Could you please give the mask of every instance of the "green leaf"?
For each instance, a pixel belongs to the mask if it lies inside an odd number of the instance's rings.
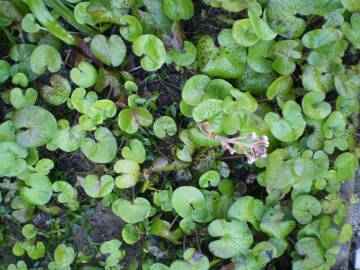
[[[154,132],[157,137],[162,139],[168,136],[173,136],[175,135],[177,131],[177,127],[175,122],[173,119],[173,118],[166,116],[161,116],[161,117],[155,120],[153,127]]]
[[[119,174],[121,174],[122,175],[116,177],[115,182],[116,186],[121,189],[125,189],[136,185],[140,175],[140,166],[135,161],[131,160],[119,160],[115,163],[114,167],[114,171]]]
[[[98,176],[92,174],[88,174],[84,179],[80,178],[79,177],[79,181],[81,185],[84,189],[86,194],[91,197],[94,198],[101,198],[111,193],[114,187],[114,181],[113,177],[108,175],[104,175],[99,178]]]
[[[193,215],[194,211],[205,207],[205,198],[201,191],[194,187],[190,186],[183,186],[176,189],[173,194],[171,202],[173,207],[177,214],[184,218],[191,218]]]
[[[151,209],[151,205],[150,204],[146,199],[139,197],[138,197],[132,202],[122,199],[120,199],[116,200],[112,206],[112,211],[127,223],[132,224],[138,223],[143,221],[150,216]]]
[[[225,220],[215,220],[209,224],[208,231],[211,237],[219,237],[221,239],[210,242],[209,247],[211,253],[220,258],[225,259],[232,258],[241,253],[245,254],[253,242],[252,234],[248,227],[246,223],[235,220],[228,222]]]
[[[129,142],[129,146],[126,146],[122,148],[121,153],[124,158],[125,159],[134,161],[140,164],[144,162],[146,158],[146,152],[144,146],[142,142],[136,139],[134,139]]]
[[[60,54],[57,50],[49,45],[44,44],[36,47],[31,54],[30,61],[32,71],[37,74],[40,75],[46,72],[46,70],[51,71],[49,72],[55,73],[59,71],[61,67],[62,62]]]
[[[291,39],[299,37],[302,35],[306,28],[306,23],[303,19],[296,16],[299,11],[298,6],[298,1],[286,0],[270,0],[266,10],[266,17],[271,28],[275,32],[283,37]]]
[[[228,212],[228,216],[229,218],[238,220],[244,222],[249,222],[257,229],[259,229],[259,226],[261,218],[264,212],[264,207],[262,201],[261,201],[250,196],[243,196],[235,201],[230,208]]]
[[[164,11],[169,18],[175,21],[182,20],[187,20],[194,16],[194,7],[192,1],[193,0],[164,0]]]
[[[81,141],[85,138],[86,134],[86,132],[78,125],[76,125],[72,127],[69,126],[69,122],[64,119],[62,119],[58,121],[58,131],[56,135],[52,140],[52,141],[48,143],[46,147],[50,150],[53,151],[57,149],[58,148],[65,152],[72,152],[76,150],[80,147]]]
[[[120,36],[116,35],[112,35],[108,40],[104,35],[99,34],[94,36],[90,44],[91,50],[95,57],[102,61],[104,64],[109,65],[116,67],[120,65],[123,61],[126,55],[126,47],[123,41]]]
[[[220,45],[220,47],[216,47],[214,40],[209,36],[205,35],[200,38],[197,44],[197,57],[200,70],[202,73],[212,77],[216,77],[228,79],[239,77],[245,69],[246,65],[246,48],[239,46],[232,36],[232,29],[223,29],[219,34],[217,38]]]
[[[140,126],[142,126],[147,127],[151,125],[153,121],[153,117],[152,116],[145,108],[139,107],[132,107],[134,108],[129,108],[121,110],[118,117],[118,123],[119,127],[127,133],[131,134],[136,133]]]
[[[352,14],[350,22],[351,24],[347,23],[349,22],[344,22],[344,23],[341,27],[341,29],[346,38],[347,38],[356,49],[360,49],[360,32],[359,28],[360,24],[360,14],[358,13],[354,13],[356,14]]]
[[[87,158],[94,162],[99,163],[110,163],[114,158],[116,154],[117,150],[117,143],[115,138],[107,128],[101,127],[95,130],[94,134],[95,140],[88,138],[83,139],[81,142],[81,150]]]
[[[316,120],[321,120],[325,118],[330,114],[332,109],[330,104],[326,102],[324,102],[325,98],[325,94],[322,92],[310,92],[305,95],[302,100],[302,107],[305,114],[310,118]]]
[[[277,72],[284,76],[292,74],[295,71],[296,67],[295,61],[301,58],[302,52],[302,46],[300,41],[296,40],[282,40],[274,43],[270,49],[270,55],[274,60],[272,64],[272,68]]]
[[[324,28],[322,29],[316,29],[309,32],[308,32],[303,36],[302,41],[305,47],[313,49],[317,49],[342,38],[342,33],[338,30],[334,28]]]
[[[283,95],[284,95],[288,92],[293,89],[293,80],[291,76],[282,76],[277,79],[271,84],[266,93],[267,97],[269,100],[273,100],[276,96]]]
[[[182,50],[177,49],[175,48],[171,50],[168,54],[169,60],[175,62],[176,65],[183,66],[188,66],[192,64],[196,59],[197,53],[196,47],[192,43],[188,41],[184,41],[184,45],[182,49]]]
[[[98,73],[97,72],[96,68],[91,64],[85,61],[82,61],[79,65],[71,70],[70,75],[71,80],[77,85],[84,88],[88,88],[94,86],[97,80]]]
[[[319,201],[314,197],[310,195],[304,194],[305,195],[300,195],[295,198],[293,202],[292,211],[292,213],[296,220],[301,224],[307,224],[311,222],[313,217],[314,216],[318,216],[321,212],[321,205]]]
[[[141,65],[145,71],[154,71],[162,67],[165,62],[166,58],[166,51],[163,44],[161,40],[155,36],[150,34],[146,34],[138,37],[133,43],[132,48],[135,55],[142,57],[141,61]]]
[[[222,106],[223,102],[222,100],[214,99],[207,99],[195,107],[192,113],[193,119],[197,122],[199,123],[210,119],[215,117],[222,112]]]
[[[360,3],[356,0],[341,0],[341,1],[345,8],[351,12],[359,12],[360,10]]]
[[[325,138],[330,139],[343,133],[346,127],[346,121],[345,117],[341,113],[337,111],[333,111],[323,124],[322,127],[322,131],[324,135]]]
[[[355,176],[355,172],[359,165],[358,159],[357,158],[354,154],[349,152],[345,152],[338,156],[335,161],[336,177],[338,181],[343,181],[345,180],[349,181],[353,180]]]
[[[26,238],[30,239],[36,237],[36,236],[38,233],[38,229],[32,224],[26,224],[22,229],[22,235]]]
[[[289,101],[284,104],[282,111],[284,117],[281,118],[276,114],[272,112],[266,114],[265,119],[266,124],[268,125],[272,133],[275,137],[281,141],[286,142],[291,142],[297,140],[303,133],[305,129],[306,123],[303,118],[301,111],[301,107],[297,103],[293,101]]]
[[[200,104],[202,100],[203,100],[208,86],[211,81],[211,80],[208,76],[204,75],[195,75],[188,79],[183,87],[182,92],[182,99],[188,104],[194,106]]]
[[[39,32],[41,28],[39,24],[36,23],[36,19],[34,15],[31,13],[27,13],[23,18],[21,22],[21,25],[24,31],[28,33],[35,33]]]
[[[232,32],[232,36],[237,43],[242,46],[246,47],[250,47],[254,45],[259,41],[259,37],[257,36],[253,27],[251,23],[250,19],[242,19],[238,20],[233,23]]]
[[[16,141],[21,145],[28,148],[38,147],[44,145],[52,139],[56,135],[57,131],[57,126],[55,117],[51,113],[44,109],[40,107],[36,106],[28,106],[18,110],[14,112],[13,117],[13,121],[16,128],[19,129],[16,136]]]
[[[248,64],[251,68],[257,72],[262,73],[268,73],[272,72],[272,62],[268,59],[267,58],[269,54],[270,48],[272,47],[273,41],[271,40],[269,41],[260,41],[253,46],[249,48],[247,60]]]
[[[342,228],[340,233],[339,236],[339,242],[342,244],[347,242],[351,240],[352,236],[352,225],[350,223],[346,223]]]
[[[273,40],[276,36],[276,35],[268,25],[266,21],[267,20],[261,19],[262,11],[261,5],[259,3],[255,2],[256,3],[251,3],[248,8],[248,14],[251,24],[256,35],[262,40]]]
[[[57,181],[53,183],[52,187],[53,191],[54,191],[59,193],[57,198],[59,202],[64,204],[66,203],[70,203],[74,198],[76,193],[72,185],[67,182],[63,181]]]
[[[66,267],[71,265],[75,258],[75,252],[73,248],[72,247],[68,247],[64,244],[61,244],[56,247],[54,254],[55,263],[60,267]]]
[[[136,40],[137,38],[143,34],[143,29],[141,24],[137,18],[133,16],[129,15],[125,15],[121,17],[119,21],[121,25],[120,28],[120,32],[122,37],[127,40],[132,42]]]
[[[17,88],[12,88],[10,92],[10,102],[11,104],[14,108],[19,109],[28,106],[33,105],[37,102],[38,93],[35,89],[31,88],[28,88],[24,91],[23,89]]]
[[[51,76],[49,81],[51,85],[50,87],[46,85],[41,88],[40,93],[42,97],[44,100],[52,105],[60,105],[66,102],[70,95],[71,91],[71,86],[68,80],[65,78],[57,74]]]
[[[209,182],[211,186],[216,187],[220,181],[220,176],[218,172],[216,171],[209,171],[203,174],[202,174],[199,180],[199,186],[203,188],[205,188],[209,187]]]
[[[302,76],[302,83],[305,89],[305,90],[312,91],[321,91],[326,93],[333,89],[334,85],[334,77],[330,72],[329,74],[330,69],[329,65],[313,66],[309,65],[305,65]]]
[[[9,78],[10,74],[10,67],[11,67],[9,63],[8,62],[4,60],[0,60],[0,83],[2,83],[4,82]]]
[[[20,190],[20,196],[28,202],[34,205],[45,205],[51,199],[52,193],[52,186],[51,182],[48,177],[42,174],[36,173],[30,173],[26,178],[24,182],[25,182],[26,186],[22,187]]]

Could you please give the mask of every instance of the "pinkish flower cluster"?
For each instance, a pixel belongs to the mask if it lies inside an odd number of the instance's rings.
[[[209,123],[205,122],[200,125],[201,130],[213,139],[220,142],[223,149],[229,151],[230,154],[233,155],[237,152],[242,152],[246,155],[249,164],[254,163],[257,159],[267,157],[267,148],[269,145],[268,136],[257,136],[254,132],[247,135],[241,136],[234,138],[228,138],[221,136],[215,134],[209,131]]]

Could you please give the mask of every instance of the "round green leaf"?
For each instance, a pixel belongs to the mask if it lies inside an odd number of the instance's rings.
[[[122,175],[116,177],[115,182],[116,186],[121,189],[125,189],[133,186],[137,183],[140,173],[140,166],[135,161],[129,160],[119,160],[115,163],[114,167],[114,171],[119,174],[121,174]]]
[[[231,258],[242,253],[246,254],[246,253],[253,242],[252,234],[248,227],[246,223],[235,220],[228,222],[225,220],[215,220],[209,224],[208,231],[211,237],[219,237],[221,239],[210,242],[209,247],[210,252],[219,258],[226,259]]]
[[[12,177],[17,175],[25,171],[27,167],[27,163],[25,159],[28,155],[28,151],[23,147],[14,142],[0,142],[0,160],[1,158],[0,167],[0,176],[4,177]]]
[[[51,182],[48,177],[42,174],[38,173],[32,173],[27,176],[24,182],[25,182],[26,186],[20,188],[20,196],[28,202],[34,205],[45,205],[51,199],[52,193],[52,186]]]
[[[325,118],[330,114],[332,109],[330,104],[326,102],[324,102],[325,96],[326,95],[322,92],[310,92],[305,95],[302,100],[302,107],[303,109],[305,114],[310,118],[316,120],[321,120]]]
[[[62,181],[56,181],[52,186],[53,191],[60,193],[58,196],[58,201],[61,203],[68,203],[72,201],[75,195],[75,191],[73,187],[68,182]]]
[[[266,114],[265,119],[266,124],[268,125],[272,133],[275,137],[281,141],[286,142],[291,142],[297,140],[303,133],[305,129],[306,123],[303,118],[301,111],[301,107],[297,103],[293,101],[287,101],[283,107],[282,114],[283,112],[283,118],[281,118],[275,113],[271,112]]]
[[[114,158],[116,154],[117,150],[117,142],[115,138],[111,132],[107,128],[101,127],[95,130],[94,134],[95,140],[88,138],[82,140],[81,145],[81,150],[88,159],[94,162],[99,163],[107,163],[111,162]]]
[[[146,158],[146,152],[144,146],[142,142],[136,139],[134,139],[130,141],[129,146],[126,146],[122,148],[121,153],[124,158],[125,159],[134,161],[140,164],[144,162]]]
[[[46,69],[51,72],[54,73],[58,72],[60,70],[62,62],[60,54],[57,50],[49,45],[43,44],[35,48],[31,54],[30,61],[32,71],[37,74],[40,75],[46,72]]]
[[[218,172],[216,171],[209,171],[203,174],[202,174],[199,180],[199,186],[203,188],[205,188],[209,187],[209,182],[211,186],[216,187],[218,184],[220,180],[220,176]]]
[[[234,22],[232,30],[232,35],[236,42],[242,46],[247,47],[253,46],[254,45],[258,42],[259,38],[256,34],[251,24],[250,19],[241,19]]]
[[[201,192],[201,191],[194,187],[190,186],[183,186],[176,189],[173,194],[171,202],[174,209],[181,217],[186,218],[192,217],[194,210],[202,208],[205,206],[205,200],[204,196]]]
[[[121,37],[117,35],[113,35],[107,40],[104,35],[98,34],[92,40],[90,46],[91,46],[91,50],[95,57],[96,57],[100,60],[107,65],[111,65],[115,67],[119,66],[123,61],[126,55],[126,47]]]
[[[171,117],[165,116],[163,116],[159,118],[154,122],[153,128],[155,135],[159,138],[164,138],[167,136],[171,136],[175,135],[177,131],[177,127],[175,122]]]
[[[93,198],[100,198],[104,197],[109,194],[110,194],[114,187],[114,180],[112,176],[106,175],[101,176],[100,179],[96,175],[90,174],[83,179],[79,180],[81,185],[84,189],[87,195],[88,195]]]
[[[310,195],[306,194],[302,195],[300,195],[295,198],[293,202],[292,211],[292,213],[296,220],[301,224],[307,224],[311,222],[313,217],[314,216],[318,216],[321,212],[322,211],[320,202],[314,197]]]
[[[36,21],[35,16],[31,13],[27,13],[23,18],[21,22],[21,25],[24,31],[28,33],[35,33],[39,32],[41,28],[39,24],[36,23]]]
[[[16,139],[19,144],[27,148],[38,147],[44,145],[56,136],[57,130],[57,125],[55,117],[51,113],[44,109],[40,107],[36,106],[28,106],[18,110],[14,112],[13,117],[13,121],[16,128],[20,130],[17,134]]]
[[[168,54],[169,59],[174,62],[175,62],[176,65],[183,66],[188,66],[190,65],[196,60],[197,52],[195,45],[192,43],[188,41],[184,41],[184,46],[182,50],[176,49],[171,50]]]
[[[149,217],[151,210],[151,206],[149,202],[145,199],[140,197],[138,197],[132,202],[122,199],[120,199],[116,200],[112,206],[112,211],[127,223],[132,224],[138,223],[143,221],[148,217]]]
[[[54,254],[55,263],[60,267],[66,267],[71,265],[75,258],[75,252],[73,248],[71,247],[67,247],[66,245],[62,244],[61,244],[56,247]]]
[[[145,71],[154,71],[162,67],[165,62],[166,58],[166,51],[163,44],[161,40],[155,36],[150,34],[146,34],[138,37],[134,42],[132,46],[133,51],[136,56],[142,57],[141,61],[141,65]]]
[[[193,0],[164,0],[164,10],[167,16],[171,19],[176,21],[181,20],[187,20],[191,18],[194,14],[194,7],[192,1]]]
[[[359,165],[358,159],[357,158],[353,153],[347,152],[343,153],[337,157],[335,161],[336,177],[338,181],[342,181],[346,180],[350,181],[354,179],[355,175],[355,172]]]
[[[71,70],[70,75],[71,80],[77,85],[81,87],[86,88],[92,87],[96,83],[98,74],[96,68],[91,64],[85,61],[82,61],[79,65]]]
[[[130,108],[124,109],[119,113],[118,122],[119,127],[126,132],[130,134],[136,133],[140,126],[148,127],[152,124],[153,120],[152,114],[149,113],[145,108],[139,107],[132,107],[134,108]]]
[[[120,18],[119,22],[121,26],[120,27],[120,32],[122,37],[127,40],[132,42],[137,39],[137,38],[143,34],[143,29],[141,24],[137,18],[133,16],[129,15],[125,15]]]
[[[60,105],[67,101],[70,95],[71,91],[71,86],[68,80],[65,78],[59,75],[56,74],[51,76],[49,81],[51,85],[52,86],[44,86],[41,88],[40,93],[43,99],[47,102],[53,105]]]

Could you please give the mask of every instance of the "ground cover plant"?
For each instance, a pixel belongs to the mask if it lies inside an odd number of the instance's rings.
[[[355,0],[77,0],[0,0],[0,94],[1,98],[0,153],[0,269],[17,270],[36,269],[65,270],[70,269],[93,270],[101,269],[152,270],[244,270],[277,269],[312,270],[341,269],[347,262],[353,232],[348,207],[358,199],[350,191],[359,164],[358,127],[360,80],[360,2]]]

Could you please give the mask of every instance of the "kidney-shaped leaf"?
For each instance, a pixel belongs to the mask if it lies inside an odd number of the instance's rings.
[[[54,48],[49,45],[43,44],[44,45],[40,45],[34,49],[31,55],[30,60],[31,68],[33,72],[39,75],[40,75],[46,72],[46,69],[53,73],[55,73],[59,71],[61,67],[62,60],[61,59],[60,53]]]
[[[120,65],[123,61],[126,55],[126,48],[125,44],[121,38],[121,37],[117,35],[112,35],[108,40],[104,35],[98,34],[92,40],[90,46],[91,46],[91,50],[95,57],[97,58],[107,65],[112,65],[110,66],[116,67]]]
[[[271,112],[266,114],[265,119],[266,124],[269,126],[272,133],[275,137],[281,141],[286,142],[290,142],[294,141],[300,137],[303,133],[306,125],[306,123],[303,118],[301,111],[301,107],[297,103],[293,101],[287,101],[283,107],[282,114],[283,112],[283,118],[279,118],[281,117],[275,113]]]
[[[332,109],[330,104],[326,102],[324,102],[325,96],[326,95],[322,92],[317,91],[315,92],[311,92],[306,94],[303,98],[302,103],[302,107],[304,111],[305,114],[310,118],[316,120],[321,120],[325,118],[330,114]]]
[[[114,158],[116,154],[117,150],[117,143],[115,138],[107,128],[101,127],[95,130],[94,136],[96,141],[92,139],[88,138],[82,140],[81,145],[81,150],[87,158],[94,162],[99,163],[107,163],[111,162]]]
[[[209,224],[208,230],[209,234],[213,237],[219,237],[221,239],[210,242],[209,247],[210,252],[219,258],[226,259],[231,258],[242,253],[245,254],[253,242],[252,234],[246,223],[241,221],[233,220],[229,222],[225,220],[215,220]]]
[[[31,174],[30,174],[26,177],[25,182],[26,186],[20,188],[20,196],[28,202],[34,205],[45,205],[50,199],[52,195],[52,186],[51,182],[48,177],[42,174],[38,173],[33,173]]]
[[[114,181],[113,177],[108,175],[104,175],[99,178],[98,176],[92,174],[88,174],[84,179],[79,178],[79,181],[81,185],[84,189],[87,195],[93,198],[101,198],[106,196],[106,195],[110,194],[114,187]]]
[[[199,189],[196,188],[191,186],[183,186],[176,189],[173,194],[171,203],[174,209],[181,217],[186,218],[191,218],[193,214],[194,210],[203,208],[205,205],[205,198],[204,196]]]
[[[27,167],[27,163],[25,159],[28,155],[27,149],[21,146],[14,142],[1,142],[0,145],[0,176],[12,177],[17,175],[25,171]]]
[[[16,139],[19,144],[27,148],[39,147],[45,144],[55,137],[57,132],[57,125],[55,117],[49,112],[41,107],[35,106],[28,106],[18,110],[14,112],[13,119],[14,124],[16,128],[20,130],[17,134]]]
[[[292,213],[296,220],[301,224],[307,224],[311,222],[313,217],[314,216],[318,216],[321,212],[322,211],[320,202],[313,196],[308,194],[304,194],[296,197],[293,202],[292,209]]]
[[[146,35],[139,36],[134,42],[132,46],[133,51],[136,56],[142,57],[141,64],[144,70],[149,71],[154,71],[160,68],[165,63],[166,57],[166,51],[163,44],[161,40],[155,36],[150,34],[144,34]]]
[[[112,206],[112,211],[122,219],[126,222],[132,224],[138,223],[143,221],[148,217],[149,217],[151,211],[151,207],[150,203],[146,199],[139,197],[138,197],[132,202],[122,199],[120,199],[116,200]]]

